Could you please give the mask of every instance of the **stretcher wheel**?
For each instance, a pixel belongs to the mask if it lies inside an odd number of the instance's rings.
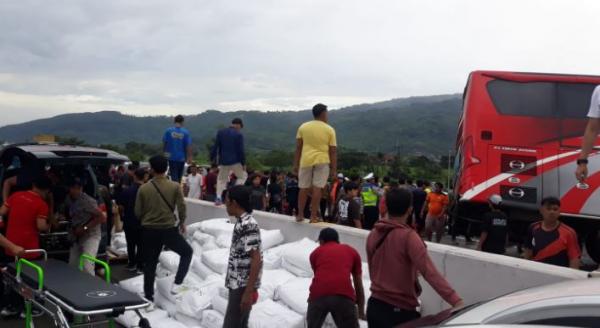
[[[143,318],[141,318],[138,325],[139,325],[140,328],[151,328],[151,326],[148,320],[149,319]]]

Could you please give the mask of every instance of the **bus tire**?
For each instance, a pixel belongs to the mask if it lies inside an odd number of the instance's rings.
[[[593,230],[586,236],[586,240],[585,243],[586,249],[589,255],[595,262],[600,264],[600,230]]]

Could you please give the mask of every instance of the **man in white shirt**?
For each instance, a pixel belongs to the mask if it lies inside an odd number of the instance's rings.
[[[594,90],[592,94],[588,115],[589,119],[583,139],[581,152],[577,160],[576,177],[582,184],[588,176],[588,155],[592,152],[597,136],[600,131],[600,86],[597,86]]]
[[[203,179],[202,175],[198,173],[198,167],[193,163],[190,167],[190,173],[187,178],[186,183],[187,187],[189,191],[188,194],[188,198],[197,199],[201,199],[201,191],[202,187]]]

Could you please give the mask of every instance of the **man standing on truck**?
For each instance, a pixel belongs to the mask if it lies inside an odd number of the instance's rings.
[[[572,229],[559,221],[560,215],[560,199],[553,197],[547,197],[542,200],[540,210],[542,216],[542,220],[531,225],[528,231],[525,248],[524,257],[527,259],[550,264],[579,269],[581,253],[578,242],[576,232]]]
[[[246,171],[245,162],[244,135],[241,132],[244,126],[242,119],[238,118],[234,118],[231,122],[230,127],[219,130],[216,136],[214,145],[211,150],[211,161],[215,164],[219,165],[219,169],[217,181],[215,205],[222,205],[222,193],[227,187],[230,177],[231,171],[236,175],[235,185],[243,185],[246,181],[248,175]]]
[[[312,108],[313,120],[302,124],[297,130],[296,141],[297,141],[294,162],[294,173],[298,173],[300,190],[299,199],[299,210],[296,216],[296,221],[301,223],[304,219],[304,210],[310,190],[311,191],[310,222],[315,223],[319,221],[318,217],[319,206],[322,190],[328,182],[328,178],[330,174],[335,179],[337,175],[337,157],[336,153],[337,145],[335,130],[328,123],[328,117],[327,106],[323,104],[317,104]]]
[[[169,160],[169,174],[172,181],[180,183],[182,177],[183,177],[185,162],[191,163],[192,157],[192,150],[190,133],[187,129],[183,128],[184,118],[182,115],[177,115],[174,120],[175,126],[166,130],[163,136],[163,148],[165,155]]]

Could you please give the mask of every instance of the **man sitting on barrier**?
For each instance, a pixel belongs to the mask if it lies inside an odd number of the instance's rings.
[[[69,264],[78,268],[81,255],[84,253],[96,258],[101,239],[101,223],[106,220],[105,214],[99,209],[97,201],[83,191],[83,182],[78,178],[74,178],[69,181],[69,201],[68,211],[72,226],[71,233],[73,244],[70,250]],[[85,271],[92,275],[95,275],[94,270],[95,264],[88,261],[84,266]]]
[[[188,272],[193,255],[193,251],[182,235],[185,231],[186,208],[182,191],[179,184],[168,180],[166,174],[168,167],[168,160],[161,155],[150,158],[150,163],[153,179],[139,188],[135,204],[135,215],[140,221],[142,228],[142,239],[143,245],[142,249],[144,270],[144,292],[147,299],[153,301],[157,263],[161,252],[165,246],[180,256],[179,265],[171,291],[172,295],[178,294],[185,290],[183,283],[184,279]],[[178,218],[174,213],[177,208]]]

